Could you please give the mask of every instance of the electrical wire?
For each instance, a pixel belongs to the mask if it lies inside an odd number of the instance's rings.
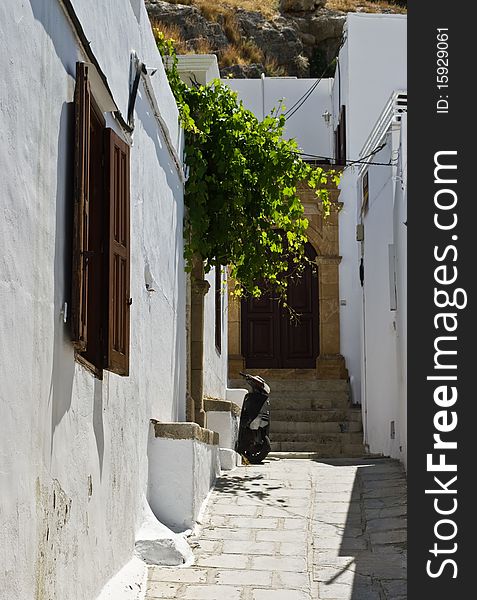
[[[384,148],[386,144],[382,143],[373,150],[373,151],[357,160],[345,161],[347,167],[351,166],[354,164],[365,164],[381,166],[392,166],[397,163],[390,161],[387,163],[379,163],[371,161],[364,160],[370,158],[379,152]],[[329,161],[334,161],[334,158],[321,156],[305,153],[300,153],[299,152],[300,156]]]
[[[337,58],[335,56],[328,64],[323,71],[321,75],[318,80],[313,83],[312,85],[292,106],[284,112],[284,116],[289,119],[299,110],[308,99],[319,84],[323,78],[325,74],[329,68]],[[337,50],[337,55],[344,43],[344,37],[343,37],[340,44],[339,48]]]

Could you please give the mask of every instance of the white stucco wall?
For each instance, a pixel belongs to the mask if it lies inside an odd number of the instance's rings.
[[[393,171],[391,167],[370,166],[368,171],[369,175],[369,210],[363,220],[364,226],[364,271],[363,304],[364,376],[362,382],[366,440],[372,453],[380,453],[390,456],[393,442],[390,437],[390,422],[396,419],[395,414],[397,403],[397,368],[395,311],[391,311],[389,276],[390,268],[388,246],[394,242],[393,227]],[[388,135],[388,146],[377,155],[376,162],[388,162],[391,156],[390,140]]]
[[[219,444],[220,448],[235,449],[235,445],[238,437],[239,417],[231,412],[227,411],[207,411],[207,428],[219,433]]]
[[[403,172],[400,165],[396,167],[370,166],[368,170],[369,180],[369,210],[363,219],[364,227],[364,257],[365,275],[362,299],[363,307],[363,373],[362,390],[366,440],[370,451],[399,459],[406,463],[406,399],[406,225],[407,213]],[[399,127],[395,125],[395,132],[386,135],[386,147],[376,155],[375,162],[387,163],[399,148],[400,163],[404,160]],[[389,245],[393,245],[395,258],[394,264],[388,253]],[[391,434],[391,422],[394,429],[394,438]],[[394,301],[394,280],[396,284],[396,292]],[[405,144],[405,131],[403,138]]]
[[[301,107],[292,115],[292,108],[316,83],[317,79],[277,78],[271,78],[265,77],[261,79],[223,79],[222,82],[238,93],[238,98],[243,101],[244,106],[250,110],[260,119],[279,108],[281,100],[285,109],[290,111],[290,115],[287,119],[284,131],[284,139],[294,138],[303,152],[324,157],[332,157],[332,127],[327,125],[322,116],[326,111],[332,113],[331,96],[332,79],[322,79]]]
[[[183,532],[194,527],[203,505],[216,478],[220,473],[218,446],[201,442],[193,439],[179,439],[157,438],[151,435],[149,441],[149,471],[148,500],[152,510],[158,519],[175,532]]]
[[[228,360],[227,349],[228,345],[227,330],[228,299],[226,279],[226,274],[224,269],[222,269],[221,278],[222,282],[221,297],[221,351],[216,347],[215,334],[215,266],[205,277],[210,285],[209,290],[204,299],[204,351],[203,392],[204,396],[220,399],[224,400],[226,395]]]
[[[396,280],[397,302],[396,320],[397,354],[397,393],[399,405],[397,415],[398,419],[400,443],[398,448],[399,456],[407,469],[407,114],[403,114],[401,121],[398,168],[396,174],[394,205],[394,240],[396,252]]]
[[[362,335],[360,326],[361,320],[361,288],[359,278],[359,266],[360,258],[359,247],[356,241],[356,222],[357,182],[358,176],[356,167],[351,167],[343,171],[339,187],[341,192],[338,200],[344,204],[339,215],[339,244],[341,259],[339,271],[340,293],[340,345],[341,353],[345,359],[350,379],[351,399],[353,403],[361,403],[361,363],[362,349],[361,345]]]
[[[339,54],[341,90],[342,90],[341,103],[347,106],[347,145],[348,159],[355,160],[373,128],[383,108],[394,90],[407,89],[407,16],[394,14],[364,13],[349,13],[347,18],[346,33],[346,41]],[[337,109],[338,73],[338,69],[335,73],[334,92],[335,96],[334,105]]]
[[[336,128],[340,105],[346,105],[346,140],[348,161],[357,160],[362,148],[393,91],[407,88],[406,77],[406,33],[407,21],[405,15],[349,13],[345,33],[346,40],[339,54],[339,67],[336,71],[333,86],[333,100],[334,126]],[[359,256],[356,238],[358,184],[356,167],[348,167],[344,172],[340,184],[341,194],[339,199],[344,205],[340,215],[340,253],[343,258],[340,267],[340,298],[346,302],[340,305],[340,330],[341,352],[345,358],[350,377],[353,402],[361,402],[361,358],[363,350],[363,333],[360,329],[362,306],[359,279]]]
[[[22,3],[9,0],[0,4],[0,29],[4,49],[0,58],[3,76],[0,82],[0,164],[3,182],[0,227],[0,434],[0,471],[2,543],[0,547],[0,597],[26,599],[60,598],[82,600],[95,598],[103,584],[130,559],[141,517],[141,498],[147,487],[147,443],[149,419],[180,420],[184,415],[185,377],[184,274],[182,260],[182,184],[141,86],[136,105],[136,125],[131,152],[131,375],[126,379],[107,372],[100,382],[76,362],[61,311],[69,295],[74,74],[76,61],[86,59],[59,2],[38,0]],[[167,85],[143,4],[132,0],[74,0],[73,4],[91,46],[105,72],[115,100],[124,116],[127,110],[131,50],[148,65],[159,69],[152,79],[161,111],[171,131],[171,139],[178,144],[177,110]],[[155,278],[155,292],[145,291],[146,264]],[[119,132],[118,124],[108,115],[106,124]]]

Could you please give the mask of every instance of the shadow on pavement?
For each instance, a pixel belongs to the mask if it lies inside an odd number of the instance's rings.
[[[316,514],[317,520],[317,545],[321,544],[319,530],[325,531],[333,525],[340,538],[339,543],[318,553],[315,565],[320,587],[328,586],[326,597],[338,597],[344,600],[406,600],[407,556],[406,552],[407,534],[406,476],[402,466],[398,461],[384,459],[366,460],[319,460],[315,461],[337,468],[336,481],[340,481],[340,467],[356,467],[346,514],[342,513],[343,499],[337,492],[334,516],[328,493],[325,501],[320,501],[320,491],[317,492]],[[343,518],[339,518],[340,510]]]

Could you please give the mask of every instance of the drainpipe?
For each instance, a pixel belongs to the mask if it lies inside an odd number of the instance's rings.
[[[191,316],[190,314],[191,327],[190,344],[191,342],[190,355],[191,383],[190,393],[192,397],[193,407],[193,421],[202,427],[205,427],[205,414],[203,404],[204,340],[204,298],[209,288],[209,284],[204,278],[203,260],[198,256],[194,256],[191,277]]]
[[[262,100],[262,121],[265,117],[265,75],[263,72],[261,75]]]
[[[364,283],[365,282],[364,261],[364,225],[361,217],[359,241],[360,243],[361,256],[360,261],[360,281],[362,289],[362,312],[363,334],[363,371],[362,392],[362,396],[361,400],[362,404],[363,428],[363,441],[365,448],[368,448],[367,427],[367,365],[366,356],[367,352],[366,337],[366,303]]]

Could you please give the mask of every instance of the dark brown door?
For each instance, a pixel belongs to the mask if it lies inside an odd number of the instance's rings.
[[[287,302],[292,311],[281,306],[276,298],[269,293],[264,294],[259,298],[250,298],[242,301],[242,350],[247,368],[314,368],[319,350],[318,285],[316,269],[308,265],[302,275],[291,280],[288,285]],[[313,257],[314,251],[308,243],[307,254]]]

